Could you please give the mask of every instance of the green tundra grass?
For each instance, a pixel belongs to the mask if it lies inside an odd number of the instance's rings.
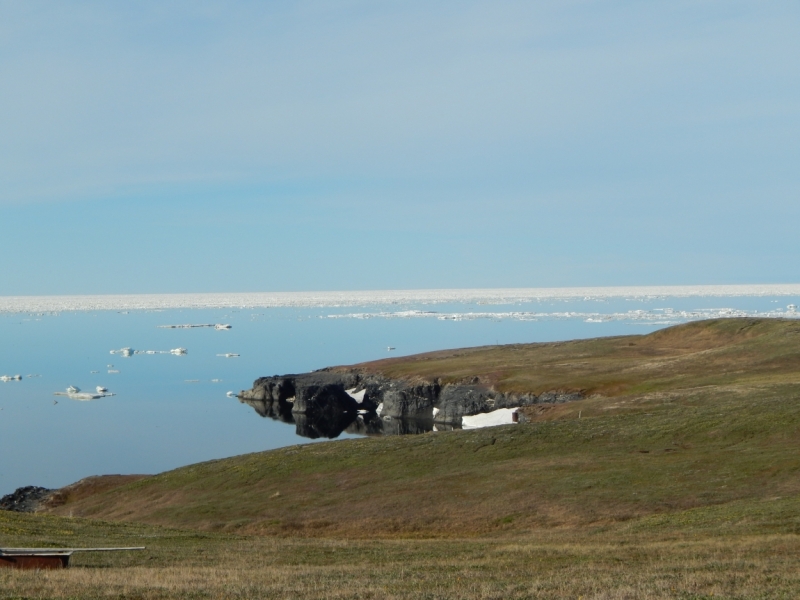
[[[148,545],[147,553],[78,558],[74,569],[56,573],[0,572],[0,597],[123,597],[490,598],[800,598],[800,323],[792,321],[733,319],[690,324],[646,335],[573,342],[448,351],[357,366],[399,377],[457,381],[477,377],[499,389],[525,391],[584,390],[588,399],[555,407],[528,409],[532,422],[474,431],[438,432],[416,436],[357,439],[294,447],[208,462],[115,486],[76,487],[50,515],[0,515],[0,545]]]

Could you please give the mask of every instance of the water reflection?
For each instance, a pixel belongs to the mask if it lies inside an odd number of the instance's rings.
[[[389,435],[411,435],[437,431],[459,429],[460,427],[438,423],[434,424],[433,419],[408,419],[381,417],[372,411],[361,414],[351,411],[346,412],[334,410],[305,413],[292,413],[292,403],[283,401],[258,400],[239,398],[240,403],[250,405],[259,416],[289,424],[294,424],[297,435],[312,439],[324,438],[329,439],[337,438],[343,433],[368,436]]]

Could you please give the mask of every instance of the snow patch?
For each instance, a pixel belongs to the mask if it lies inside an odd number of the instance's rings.
[[[514,417],[518,409],[501,408],[491,412],[462,417],[462,429],[472,429],[510,424],[515,422]]]
[[[352,388],[344,391],[358,403],[362,403],[365,397],[366,389],[356,392],[354,391],[358,388]]]

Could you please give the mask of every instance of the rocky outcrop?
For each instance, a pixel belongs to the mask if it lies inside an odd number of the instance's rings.
[[[336,437],[343,431],[368,434],[409,433],[425,430],[430,431],[435,423],[443,425],[459,426],[463,416],[489,412],[501,408],[512,408],[544,403],[555,404],[582,399],[584,394],[574,391],[550,391],[540,394],[514,394],[498,392],[475,378],[466,382],[443,384],[439,381],[391,379],[372,373],[365,373],[354,370],[344,371],[321,370],[310,373],[258,378],[250,390],[242,391],[238,397],[241,401],[250,405],[262,416],[297,423],[297,434],[309,437]]]
[[[34,486],[27,486],[19,488],[12,493],[4,496],[0,500],[0,510],[31,513],[37,511],[57,490]]]

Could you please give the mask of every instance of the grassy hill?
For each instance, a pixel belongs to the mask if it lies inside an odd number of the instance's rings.
[[[647,335],[559,343],[505,346],[448,351],[363,364],[356,368],[406,378],[483,381],[505,391],[584,390],[588,399],[551,407],[535,406],[527,409],[532,422],[483,430],[439,432],[415,436],[356,439],[293,447],[202,463],[145,478],[93,478],[64,490],[50,515],[0,514],[0,545],[148,545],[147,552],[127,555],[79,555],[70,571],[44,574],[0,570],[0,598],[464,598],[572,598],[621,599],[796,598],[800,583],[800,323],[793,321],[733,319],[688,324]]]
[[[558,389],[610,396],[705,386],[768,382],[796,382],[800,373],[800,321],[772,319],[720,319],[690,323],[661,330],[648,335],[610,337],[562,342],[481,347],[439,351],[407,357],[393,358],[355,365],[356,370],[380,373],[391,378],[441,379],[442,383],[469,382],[476,378],[502,392],[537,393]]]
[[[553,407],[531,407],[531,423],[474,431],[441,432],[417,436],[360,439],[294,447],[197,464],[73,500],[68,497],[55,513],[218,531],[266,534],[361,537],[388,536],[445,537],[612,523],[690,509],[797,496],[800,491],[800,353],[800,323],[792,321],[733,319],[688,324],[648,335],[550,344],[521,345],[449,351],[360,365],[395,377],[488,378],[499,388],[520,390],[581,389],[593,394],[586,400]]]

